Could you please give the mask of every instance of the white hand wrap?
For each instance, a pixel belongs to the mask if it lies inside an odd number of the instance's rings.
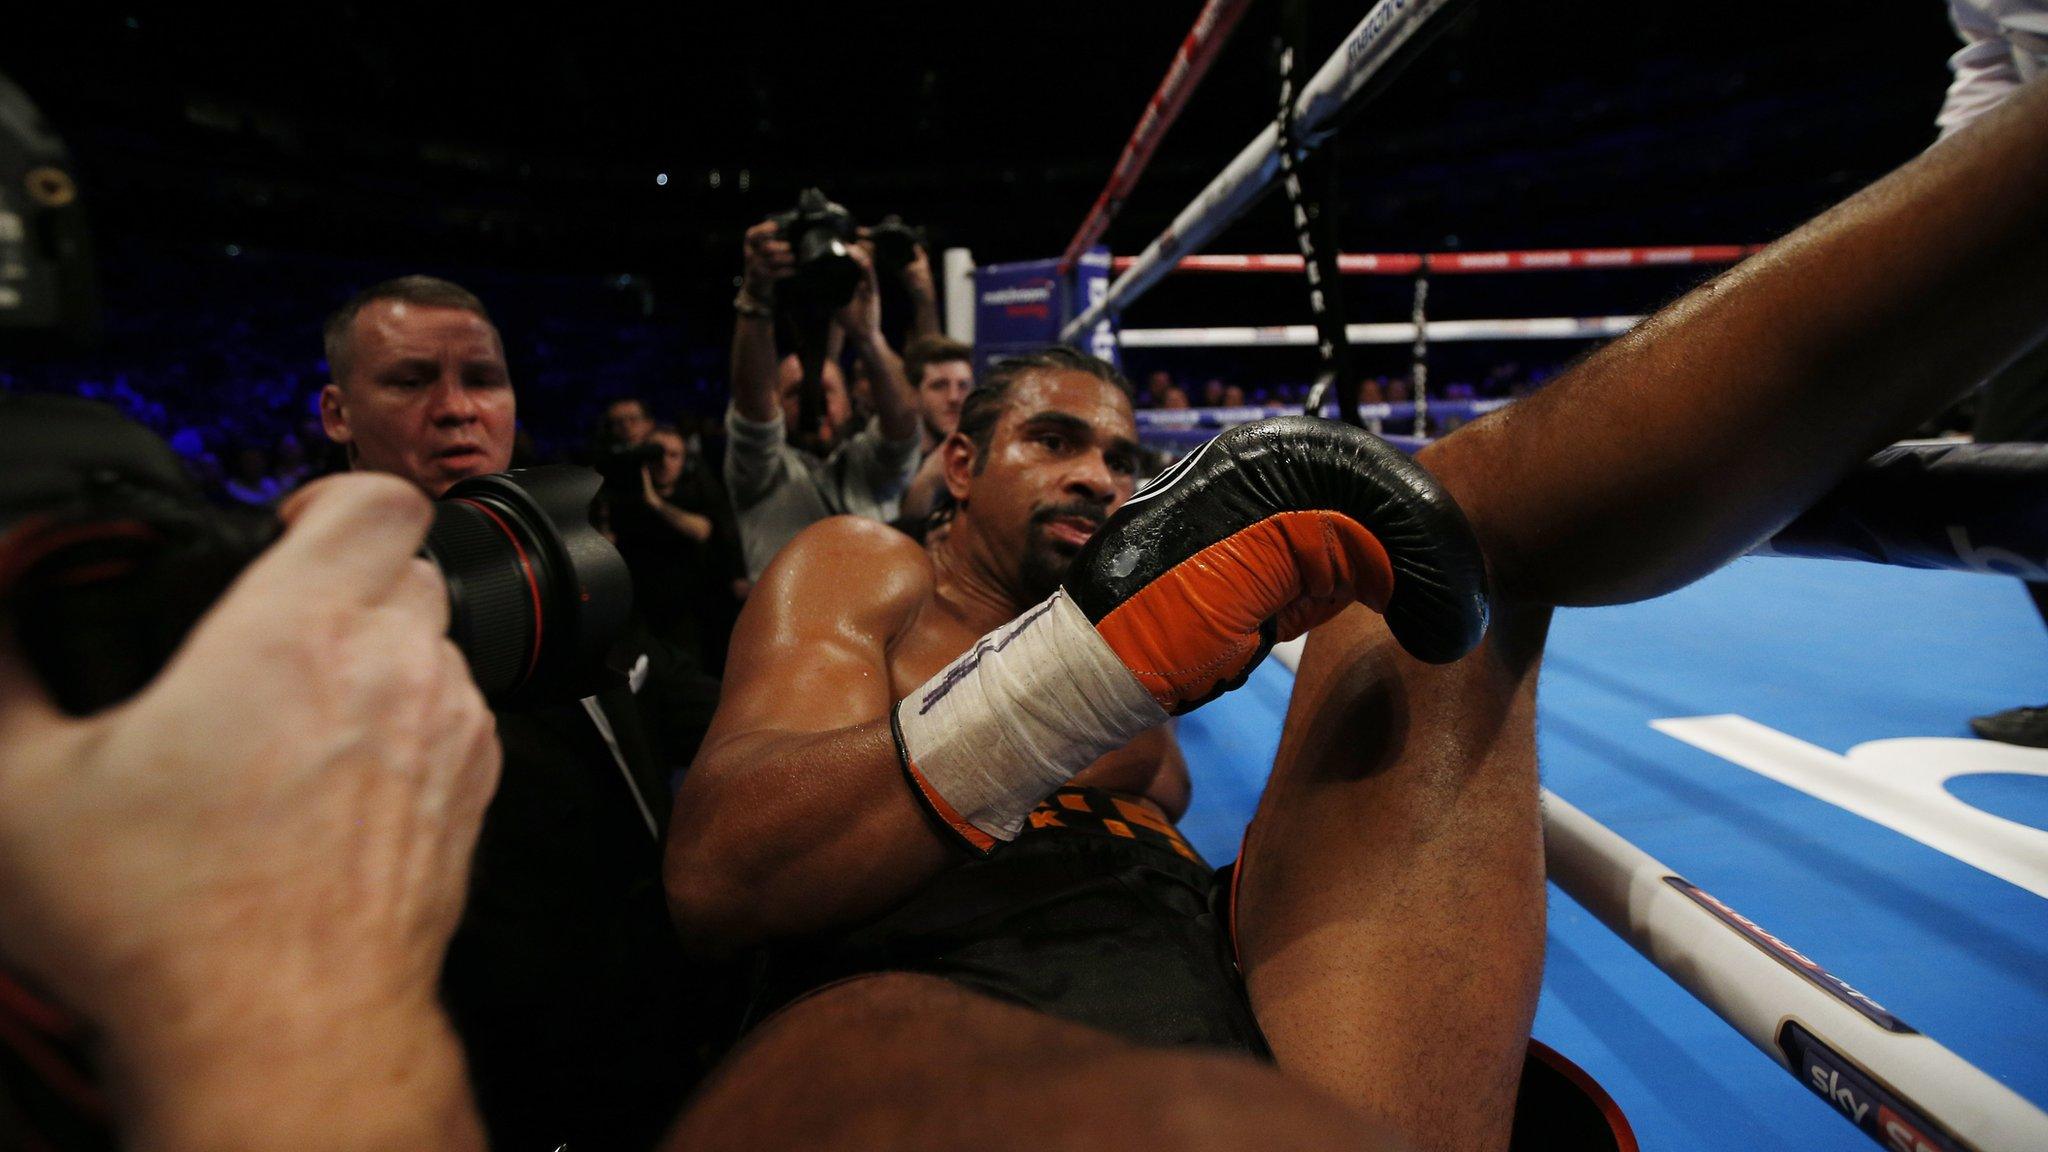
[[[975,848],[986,851],[1017,836],[1033,807],[1094,760],[1165,720],[1167,715],[1062,590],[989,634],[896,706],[894,718],[907,773],[936,813]]]

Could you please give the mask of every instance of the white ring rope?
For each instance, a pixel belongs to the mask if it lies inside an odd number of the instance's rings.
[[[1645,318],[1641,314],[1591,317],[1559,317],[1426,321],[1427,340],[1432,343],[1523,339],[1537,340],[1602,339],[1622,334]],[[1119,337],[1123,348],[1164,348],[1294,346],[1315,346],[1318,334],[1312,325],[1125,329]],[[1347,336],[1353,344],[1410,345],[1416,340],[1416,325],[1411,322],[1347,324]]]
[[[1072,344],[1108,315],[1123,310],[1171,270],[1181,256],[1199,250],[1251,207],[1277,176],[1278,125],[1270,124],[1244,148],[1110,287],[1106,295],[1064,327],[1060,339]],[[1303,88],[1295,104],[1296,136],[1304,149],[1311,149],[1329,136],[1341,111],[1427,20],[1452,0],[1379,0]]]

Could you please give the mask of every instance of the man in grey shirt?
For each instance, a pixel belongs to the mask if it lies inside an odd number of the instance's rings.
[[[830,356],[824,370],[825,416],[818,444],[792,445],[789,429],[796,421],[801,370],[796,356],[776,357],[773,287],[794,271],[793,254],[772,222],[762,222],[746,232],[744,285],[734,303],[737,313],[732,351],[732,395],[725,420],[729,440],[723,472],[734,503],[749,579],[758,579],[785,543],[810,524],[833,515],[850,514],[886,521],[895,519],[900,499],[917,466],[920,435],[917,406],[897,355],[885,344],[880,327],[880,300],[871,258],[864,245],[851,249],[864,274],[852,301],[835,313],[832,324],[864,364],[873,383],[877,415],[855,431],[844,378]]]

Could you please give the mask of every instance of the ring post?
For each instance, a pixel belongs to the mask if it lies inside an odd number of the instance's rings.
[[[974,287],[975,265],[971,250],[959,247],[945,249],[942,258],[944,325],[948,338],[971,345],[975,343],[975,292]]]

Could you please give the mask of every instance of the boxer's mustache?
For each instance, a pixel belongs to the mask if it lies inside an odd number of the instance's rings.
[[[1109,506],[1107,501],[1076,500],[1039,509],[1033,513],[1032,523],[1039,524],[1062,518],[1082,519],[1088,521],[1094,529],[1099,529],[1108,516]]]

